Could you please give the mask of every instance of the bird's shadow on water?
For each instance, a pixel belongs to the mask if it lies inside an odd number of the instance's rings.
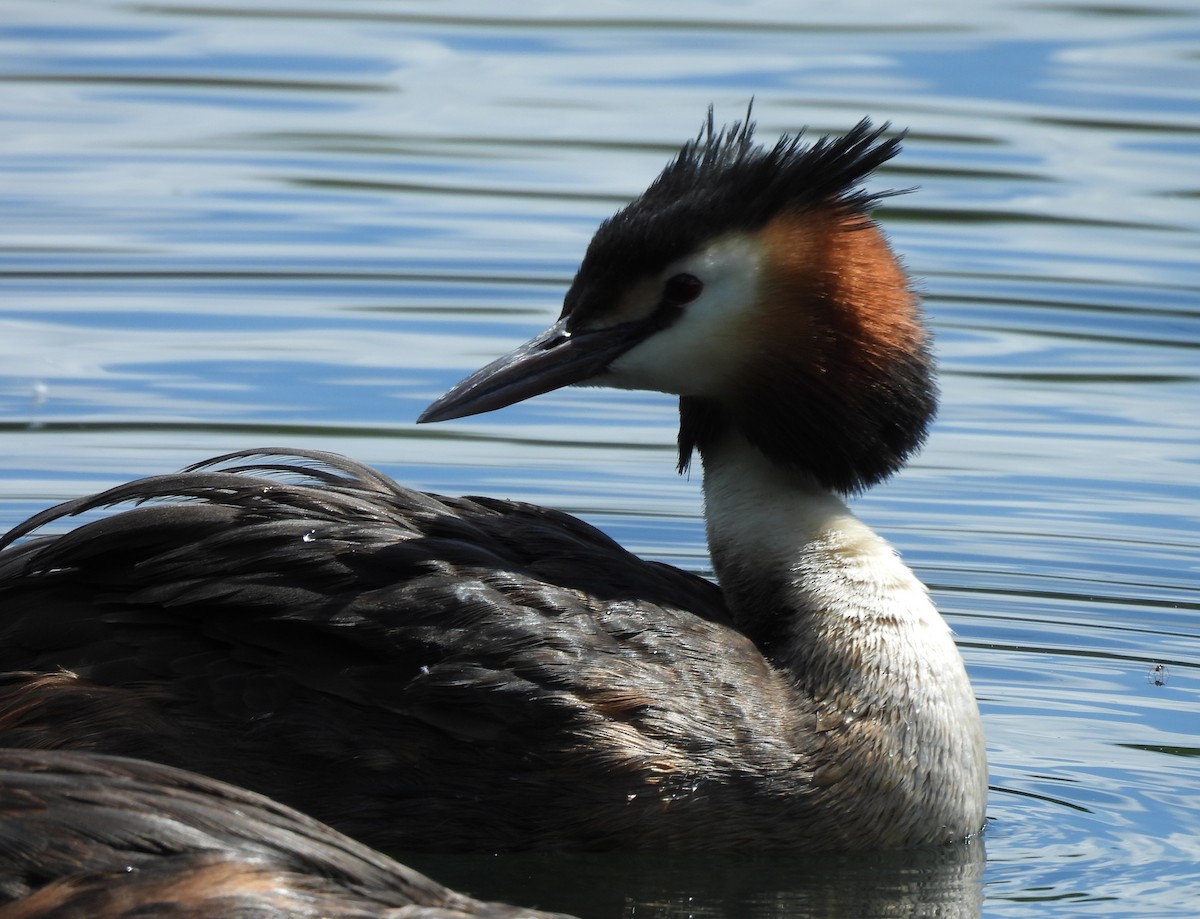
[[[951,846],[908,852],[870,853],[849,855],[704,853],[694,854],[639,851],[612,853],[400,854],[401,860],[437,878],[440,882],[483,899],[514,902],[567,913],[587,919],[705,917],[709,919],[861,919],[932,916],[942,919],[977,919],[982,908],[985,853],[982,838]]]

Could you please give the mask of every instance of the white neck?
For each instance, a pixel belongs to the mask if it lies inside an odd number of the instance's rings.
[[[906,841],[925,832],[918,824],[937,814],[944,825],[961,824],[970,832],[982,823],[986,778],[981,719],[963,664],[948,627],[931,602],[925,587],[886,542],[852,514],[842,499],[776,466],[735,432],[706,454],[704,490],[710,548],[717,573],[735,621],[758,642],[816,712],[818,726],[838,748],[839,770],[861,795],[866,785],[886,796],[899,785],[908,803],[890,798],[883,805],[896,811],[897,831]]]
[[[949,635],[949,628],[931,603],[927,590],[887,542],[854,516],[841,498],[776,466],[740,436],[733,435],[716,451],[717,461],[706,455],[704,489],[709,540],[719,578],[734,578],[732,604],[735,616],[749,625],[766,611],[741,610],[738,584],[749,574],[759,584],[770,582],[786,590],[790,615],[803,619],[826,620],[840,632],[904,623],[909,627]],[[794,622],[810,640],[810,626]],[[777,618],[784,610],[772,610],[769,615]],[[792,648],[792,652],[804,655],[804,648]],[[790,656],[780,647],[780,656]]]

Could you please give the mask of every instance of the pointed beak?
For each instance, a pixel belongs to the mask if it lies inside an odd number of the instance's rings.
[[[567,330],[565,316],[548,329],[511,352],[473,373],[428,407],[416,421],[420,423],[443,421],[491,411],[569,385],[586,381],[603,373],[614,359],[643,339],[650,330],[647,322],[630,322],[603,329],[571,332]]]

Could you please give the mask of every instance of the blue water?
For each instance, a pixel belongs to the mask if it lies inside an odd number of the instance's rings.
[[[673,476],[674,405],[662,396],[588,390],[556,393],[488,417],[418,429],[413,418],[448,385],[549,322],[595,225],[649,181],[714,103],[720,120],[741,117],[752,95],[763,139],[809,124],[814,132],[846,129],[865,114],[910,130],[904,153],[877,177],[875,188],[914,188],[879,213],[925,295],[942,365],[943,408],[929,444],[910,469],[856,503],[927,581],[956,630],[985,714],[993,782],[986,842],[950,865],[871,860],[797,865],[794,859],[661,860],[535,856],[503,860],[407,859],[472,892],[598,916],[1188,916],[1200,897],[1200,12],[1192,1],[1119,6],[1078,3],[626,3],[502,5],[466,2],[47,3],[0,0],[0,525],[10,525],[49,503],[242,446],[288,444],[342,451],[421,488],[513,496],[581,513],[639,553],[707,572],[697,481]]]

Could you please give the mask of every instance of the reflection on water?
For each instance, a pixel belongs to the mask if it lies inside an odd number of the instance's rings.
[[[943,409],[929,446],[909,471],[856,503],[930,584],[959,637],[985,714],[994,787],[982,894],[978,845],[949,863],[654,860],[543,856],[424,864],[456,887],[596,915],[974,915],[1000,916],[1185,914],[1200,892],[1200,808],[1197,804],[1200,509],[1197,360],[1200,349],[1200,72],[1195,4],[844,4],[804,10],[778,0],[732,5],[602,4],[579,13],[533,4],[515,16],[466,0],[447,3],[61,4],[0,0],[0,439],[0,526],[50,502],[239,447],[276,442],[346,452],[420,488],[521,497],[582,513],[639,553],[707,572],[697,482],[673,477],[674,406],[652,395],[587,391],[557,393],[487,418],[419,431],[410,422],[448,384],[546,324],[596,223],[653,177],[714,101],[720,118],[738,117],[753,94],[763,137],[810,123],[815,131],[844,129],[866,114],[910,128],[906,151],[881,175],[880,186],[918,190],[887,201],[881,216],[924,291],[942,362]],[[1167,682],[1146,679],[1155,665],[1170,669]]]
[[[985,855],[981,839],[943,849],[852,857],[654,854],[605,853],[564,855],[514,854],[479,856],[404,854],[405,861],[454,886],[484,896],[526,902],[580,916],[640,916],[765,919],[812,916],[827,919],[867,919],[902,916],[935,916],[947,919],[976,919],[982,905]]]

